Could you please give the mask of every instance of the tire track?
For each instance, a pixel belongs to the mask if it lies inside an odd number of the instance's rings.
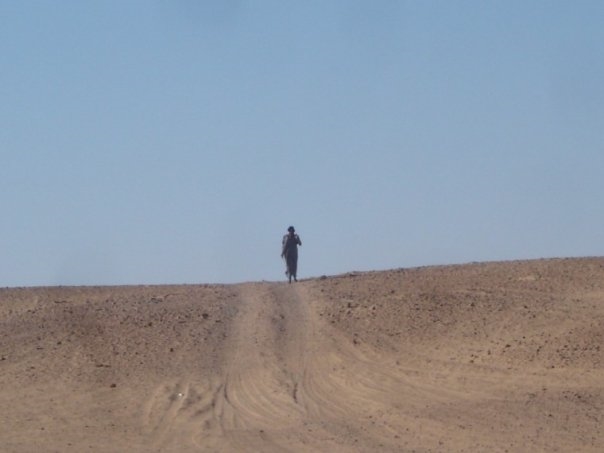
[[[189,440],[192,451],[260,451],[267,452],[335,450],[360,451],[355,448],[358,441],[366,448],[395,451],[401,447],[396,439],[414,413],[419,411],[426,400],[443,404],[458,397],[456,393],[394,365],[390,358],[368,347],[361,347],[343,336],[316,315],[311,297],[302,284],[295,285],[251,283],[239,286],[239,309],[228,330],[228,335],[221,352],[223,358],[222,373],[208,376],[197,376],[165,383],[157,389],[146,406],[144,424],[160,450],[181,447],[184,438]],[[368,428],[379,415],[382,425]]]
[[[286,349],[290,347],[290,337],[297,338],[290,324],[288,308],[284,306],[289,303],[273,291],[271,285],[249,284],[241,287],[240,299],[242,304],[240,314],[233,324],[231,339],[225,350],[225,368],[224,385],[226,390],[221,406],[222,411],[215,414],[223,436],[233,450],[242,451],[285,451],[287,444],[281,444],[279,437],[274,435],[277,427],[279,432],[293,429],[301,424],[304,414],[294,396],[296,386],[294,374],[287,363],[288,357],[280,353],[280,345],[285,345]]]

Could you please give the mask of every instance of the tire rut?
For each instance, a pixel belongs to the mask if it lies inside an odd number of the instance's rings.
[[[302,285],[251,283],[239,286],[239,308],[230,325],[222,351],[222,373],[208,376],[195,376],[163,384],[154,394],[145,410],[145,424],[162,452],[178,445],[182,448],[182,438],[188,438],[192,446],[191,451],[258,451],[269,452],[335,450],[358,451],[354,445],[361,438],[363,447],[385,451],[396,451],[400,449],[395,437],[411,419],[404,414],[416,413],[428,394],[435,401],[446,402],[456,397],[453,393],[410,374],[377,351],[355,344],[316,316],[312,298]],[[383,421],[382,426],[370,426],[378,414]]]

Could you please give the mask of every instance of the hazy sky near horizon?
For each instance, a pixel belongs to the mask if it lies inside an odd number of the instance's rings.
[[[192,283],[219,283],[284,279],[279,242],[291,223],[302,237],[298,277],[424,265],[548,257],[604,255],[604,1],[282,1],[109,0],[101,2],[0,0],[0,209],[0,286]]]

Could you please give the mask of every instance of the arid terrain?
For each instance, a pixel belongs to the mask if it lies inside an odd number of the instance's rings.
[[[295,284],[263,282],[223,285],[17,288],[0,290],[0,450],[4,452],[522,452],[604,452],[604,257],[467,264],[345,274],[304,280]]]

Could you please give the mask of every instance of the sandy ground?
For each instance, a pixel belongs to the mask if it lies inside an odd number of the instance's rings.
[[[520,451],[603,452],[604,444],[604,257],[445,266],[350,274],[305,280],[296,284],[259,282],[231,285],[24,288],[0,290],[0,451],[5,452],[428,452],[515,452]]]

